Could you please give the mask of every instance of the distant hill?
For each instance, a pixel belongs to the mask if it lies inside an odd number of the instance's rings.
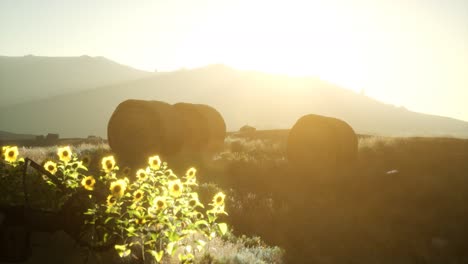
[[[119,83],[125,81],[134,80],[151,74],[128,67],[109,60],[103,57],[91,57],[87,56],[75,57],[44,57],[28,55],[21,57],[14,57],[0,56],[0,106],[6,106],[29,101],[41,99],[56,95],[86,90],[100,86]]]
[[[3,140],[32,140],[36,138],[36,135],[22,134],[17,134],[4,131],[0,131],[0,141]]]
[[[127,99],[161,100],[171,103],[182,102],[205,103],[217,108],[225,118],[229,130],[237,130],[246,123],[260,129],[276,129],[289,128],[304,114],[313,113],[340,118],[350,123],[358,133],[397,136],[441,136],[468,137],[468,123],[450,118],[417,113],[382,103],[373,99],[315,78],[295,77],[267,74],[259,72],[235,70],[221,65],[213,65],[202,68],[155,74],[138,80],[109,85],[90,90],[57,96],[38,101],[7,107],[0,108],[0,129],[24,133],[44,134],[50,131],[57,131],[61,137],[85,137],[91,134],[107,138],[107,123],[112,112],[119,103]]]

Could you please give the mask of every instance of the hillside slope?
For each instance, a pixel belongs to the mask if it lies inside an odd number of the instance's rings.
[[[6,106],[29,101],[41,99],[56,95],[86,90],[105,85],[114,84],[129,80],[133,80],[147,76],[151,74],[146,72],[137,70],[114,62],[102,57],[91,57],[87,56],[75,57],[44,57],[28,55],[21,57],[14,57],[0,56],[0,106]]]
[[[370,98],[320,80],[315,78],[299,78],[248,71],[239,71],[220,65],[214,65],[197,69],[155,74],[150,77],[71,94],[63,95],[25,104],[0,108],[0,129],[20,133],[44,134],[50,131],[57,131],[64,137],[72,137],[92,135],[107,137],[107,123],[112,112],[119,103],[127,99],[162,100],[170,103],[181,102],[204,103],[217,108],[225,118],[229,130],[237,130],[241,126],[247,124],[263,129],[290,128],[298,118],[305,114],[313,113],[337,117],[349,122],[358,133],[375,134],[394,136],[443,136],[468,137],[468,123],[460,120],[417,113],[382,103]]]

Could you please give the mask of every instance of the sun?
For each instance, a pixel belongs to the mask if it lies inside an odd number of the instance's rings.
[[[191,68],[201,67],[210,64],[224,64],[240,70],[253,70],[276,74],[283,74],[291,76],[308,76],[317,77],[356,91],[361,90],[366,71],[364,64],[366,51],[362,44],[365,40],[351,33],[343,26],[347,24],[347,17],[319,3],[312,4],[305,2],[295,8],[295,12],[283,12],[281,5],[259,1],[245,6],[240,4],[231,11],[212,16],[203,21],[195,28],[186,34],[185,38],[177,46],[176,64]],[[260,14],[254,10],[265,10],[266,6],[268,11]],[[242,13],[241,19],[237,16]]]

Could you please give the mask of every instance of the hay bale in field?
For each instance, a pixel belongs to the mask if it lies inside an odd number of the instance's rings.
[[[347,165],[355,160],[357,155],[357,137],[353,130],[348,124],[341,120],[337,119],[318,115],[311,114],[302,117],[298,120],[291,130],[287,142],[287,156],[289,161],[295,166],[300,168],[315,169],[333,169],[343,165]]]
[[[127,100],[117,106],[108,123],[108,140],[111,148],[117,156],[118,160],[126,165],[135,166],[145,163],[148,156],[157,154],[165,157],[179,152],[183,144],[183,133],[184,125],[182,121],[171,105],[164,102],[157,101]]]
[[[226,125],[224,120],[221,114],[214,108],[210,106],[202,104],[197,104],[196,106],[199,112],[204,116],[207,123],[208,133],[209,135],[207,144],[203,148],[202,150],[207,153],[214,153],[222,150],[224,145],[224,141],[226,134]]]
[[[184,124],[183,135],[184,133],[184,144],[183,149],[190,151],[199,151],[208,143],[209,139],[209,134],[208,123],[205,117],[200,112],[195,104],[187,103],[177,103],[173,105],[174,109],[179,116],[182,120]]]
[[[354,130],[349,124],[342,120],[334,118],[329,117],[329,121],[332,126],[334,126],[335,130],[337,134],[338,144],[339,150],[337,154],[337,165],[348,165],[353,163],[357,160],[358,152],[358,138]]]

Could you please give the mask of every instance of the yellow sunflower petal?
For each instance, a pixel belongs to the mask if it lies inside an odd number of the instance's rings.
[[[103,170],[107,173],[111,172],[114,168],[116,163],[114,157],[112,156],[106,156],[108,157],[104,157],[101,161],[101,166]]]
[[[213,201],[213,202],[216,206],[220,206],[224,204],[225,194],[221,192],[219,192],[214,196]]]
[[[142,190],[139,190],[135,191],[133,195],[134,199],[134,202],[138,202],[142,200],[144,196],[144,192]]]
[[[122,179],[121,179],[111,183],[110,190],[112,195],[115,197],[119,198],[123,196],[125,192],[127,185],[126,181]]]
[[[81,182],[82,185],[85,189],[90,190],[94,190],[94,186],[96,181],[95,180],[93,176],[88,176],[84,178]]]
[[[112,206],[115,205],[115,204],[117,200],[113,195],[108,195],[107,200],[107,204],[108,206]]]
[[[156,156],[153,156],[148,159],[148,163],[151,169],[156,170],[158,170],[159,169],[161,165],[161,161],[159,156],[158,155],[154,155]]]
[[[5,149],[4,158],[7,162],[11,163],[16,161],[19,154],[18,148],[15,146],[11,146],[13,147],[8,147]]]
[[[178,179],[179,180],[170,181],[168,184],[169,194],[174,197],[178,197],[182,194],[183,188],[183,186],[180,180]]]
[[[47,161],[44,165],[45,170],[46,170],[54,176],[57,171],[57,165],[56,163],[51,161]]]
[[[64,146],[66,147],[62,147],[58,148],[57,153],[59,160],[60,160],[66,163],[70,161],[72,157],[72,152],[70,147],[68,146]]]

